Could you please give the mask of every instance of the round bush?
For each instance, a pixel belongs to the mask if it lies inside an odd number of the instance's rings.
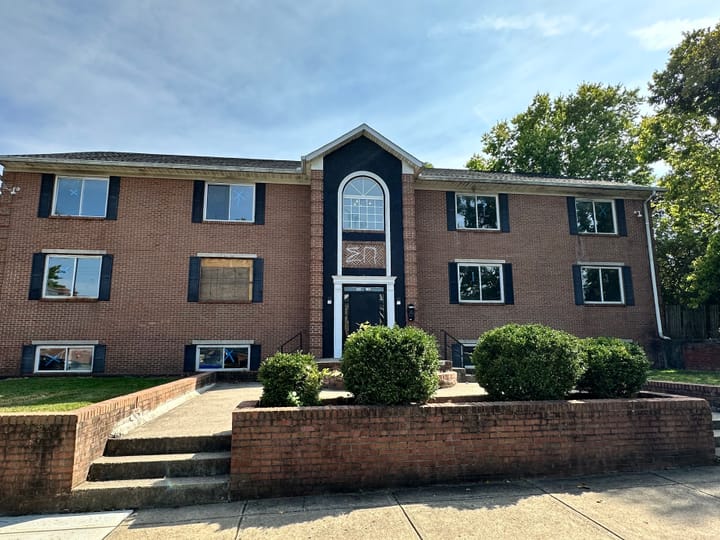
[[[644,351],[641,347],[633,343],[628,343],[616,338],[599,337],[581,340],[586,369],[577,385],[578,390],[586,391],[596,397],[607,398],[632,397],[641,389],[647,378],[647,374],[650,364]]]
[[[582,364],[579,352],[579,340],[570,334],[544,326],[535,324],[526,325],[511,324],[485,332],[480,338],[471,356],[475,368],[477,381],[488,393],[493,400],[540,400],[563,399],[573,388],[582,372]]]
[[[322,382],[322,376],[313,355],[297,353],[277,353],[263,361],[259,368],[258,379],[263,385],[263,391],[260,402],[260,406],[271,407],[296,406],[308,406],[320,404],[319,395]]]
[[[341,368],[346,389],[353,394],[358,403],[393,405],[414,403],[425,403],[438,388],[439,355],[435,339],[424,331],[413,327],[393,327],[363,325],[358,331],[350,335],[345,344]]]

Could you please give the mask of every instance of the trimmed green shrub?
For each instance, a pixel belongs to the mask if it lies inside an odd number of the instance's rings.
[[[294,353],[278,353],[264,360],[260,366],[257,379],[263,384],[263,391],[260,402],[260,406],[269,407],[298,406],[311,406],[320,404],[319,395],[322,382],[322,375],[312,354]]]
[[[363,325],[359,330],[349,336],[345,344],[341,368],[346,389],[353,394],[358,403],[393,405],[414,403],[425,403],[438,388],[439,355],[435,338],[416,327],[393,327]]]
[[[600,338],[588,338],[581,340],[582,353],[586,364],[586,370],[578,382],[577,386],[578,390],[586,391],[596,397],[605,398],[631,397],[639,391],[647,379],[647,375],[650,364],[644,351],[639,345],[622,341],[616,338],[598,337]]]
[[[488,393],[492,400],[542,400],[563,399],[573,388],[582,372],[582,361],[579,351],[579,340],[568,333],[537,324],[522,325],[508,324],[485,333],[480,337],[471,357],[475,369],[477,381]]]

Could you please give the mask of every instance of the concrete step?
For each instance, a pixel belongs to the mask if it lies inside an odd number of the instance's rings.
[[[720,430],[720,413],[717,413],[713,412],[712,415],[712,422],[713,430]]]
[[[717,429],[713,431],[714,435],[715,445],[716,447],[720,448],[720,430],[717,430]]]
[[[88,475],[88,481],[107,481],[129,479],[175,477],[192,477],[226,475],[230,472],[230,451],[219,452],[171,454],[102,457],[94,461],[91,466]]]
[[[183,506],[224,502],[228,501],[229,475],[208,477],[194,477],[163,479],[142,479],[99,482],[85,482],[74,489],[67,501],[68,511],[77,512],[108,511],[109,510]]]
[[[198,453],[230,451],[231,435],[190,436],[146,438],[128,438],[108,439],[104,454],[107,457],[169,454]]]

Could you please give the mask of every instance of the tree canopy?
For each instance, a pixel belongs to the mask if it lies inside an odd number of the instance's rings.
[[[653,74],[649,102],[655,106],[655,114],[645,119],[642,126],[641,145],[646,161],[663,160],[670,169],[660,180],[660,185],[667,190],[658,206],[656,233],[663,294],[666,301],[694,306],[706,302],[720,302],[720,156],[720,24],[712,28],[697,30],[685,34],[683,41],[671,51],[668,62],[664,69]]]
[[[482,137],[482,154],[474,154],[466,165],[471,169],[508,172],[529,173],[624,182],[647,183],[651,180],[650,167],[639,160],[637,145],[640,129],[642,99],[637,89],[629,90],[619,85],[614,86],[589,83],[582,83],[575,93],[553,99],[546,93],[538,93],[528,108],[510,121],[501,121]]]

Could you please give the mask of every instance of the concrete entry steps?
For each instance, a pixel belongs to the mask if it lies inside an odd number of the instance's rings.
[[[87,480],[72,491],[72,509],[76,511],[105,511],[126,508],[142,508],[165,507],[222,502],[228,500],[230,460],[230,435],[220,435],[140,438],[110,439],[106,447],[105,455],[94,462],[90,468]]]

